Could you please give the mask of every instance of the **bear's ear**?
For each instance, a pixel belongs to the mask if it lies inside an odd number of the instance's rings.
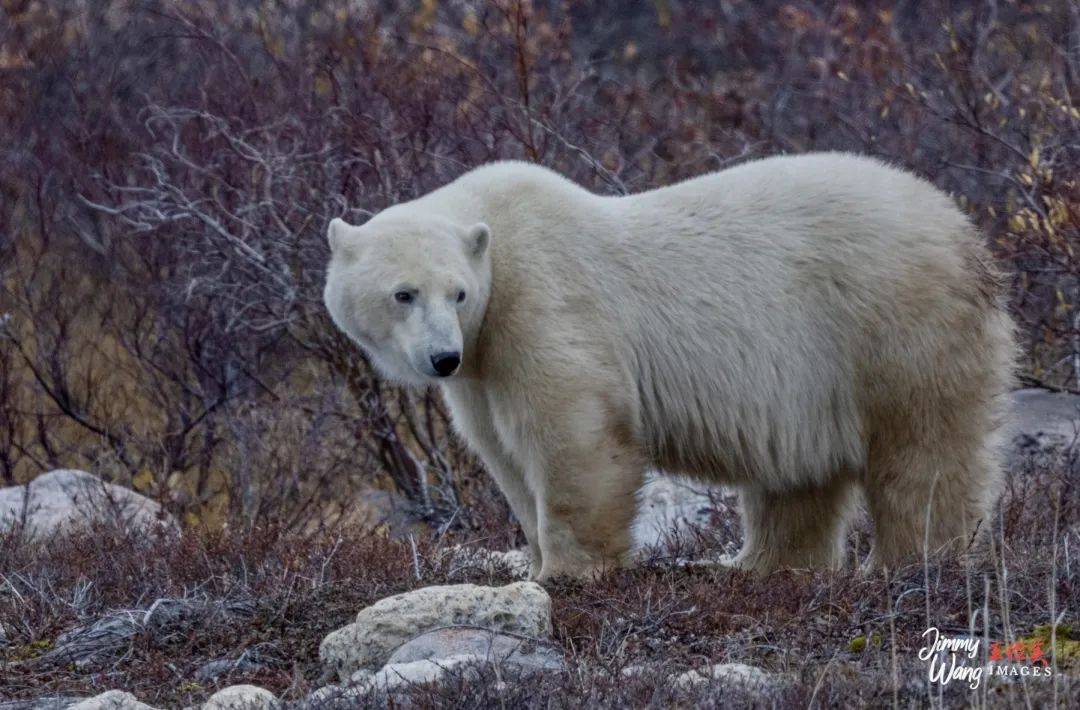
[[[330,226],[326,228],[326,240],[330,245],[330,254],[336,254],[345,248],[345,240],[346,236],[349,231],[349,223],[339,217],[334,217],[330,222]]]
[[[335,218],[330,221],[328,228],[327,237],[332,254],[342,253],[348,246],[347,238],[350,231],[354,229],[353,227],[340,218]]]
[[[484,223],[480,222],[475,224],[469,228],[466,237],[466,247],[471,257],[478,258],[483,256],[487,249],[490,241],[490,228]]]

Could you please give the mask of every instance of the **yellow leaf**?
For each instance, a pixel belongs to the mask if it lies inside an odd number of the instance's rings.
[[[136,491],[145,492],[151,488],[155,482],[155,478],[152,472],[147,469],[143,469],[136,474],[132,479],[132,485]]]
[[[474,37],[480,32],[480,26],[476,11],[472,8],[468,8],[462,20],[462,26],[466,33]]]

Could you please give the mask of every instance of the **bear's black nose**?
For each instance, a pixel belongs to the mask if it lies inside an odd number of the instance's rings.
[[[438,376],[443,377],[451,375],[458,367],[461,361],[459,352],[443,352],[432,356],[431,361],[433,367]]]

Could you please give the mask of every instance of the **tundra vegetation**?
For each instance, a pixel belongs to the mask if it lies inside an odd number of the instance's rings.
[[[495,486],[453,438],[437,394],[398,391],[376,380],[359,352],[331,326],[321,301],[326,223],[335,216],[356,224],[384,206],[417,196],[488,160],[515,158],[546,164],[601,193],[635,192],[770,154],[828,149],[867,152],[913,170],[953,194],[985,236],[1008,276],[1021,347],[1021,382],[1062,390],[1080,389],[1080,5],[1065,1],[695,3],[687,0],[239,1],[1,0],[0,25],[0,486],[15,486],[55,468],[82,468],[157,501],[181,523],[179,535],[105,524],[43,541],[16,527],[0,534],[0,700],[88,696],[119,687],[156,706],[192,706],[227,685],[251,682],[295,703],[328,681],[319,660],[319,642],[379,598],[438,583],[510,583],[511,569],[455,563],[455,543],[505,551],[524,542]],[[788,571],[763,578],[677,563],[738,548],[737,521],[720,493],[703,530],[678,536],[639,569],[550,586],[554,643],[564,652],[569,672],[532,674],[512,682],[485,668],[404,690],[403,697],[425,707],[722,705],[741,700],[777,705],[1065,705],[1078,692],[1077,611],[1080,607],[1080,483],[1076,447],[1029,437],[1016,442],[988,553],[968,567],[933,556],[892,572]],[[929,684],[918,650],[928,627],[1010,645],[1039,642],[1056,673],[982,683]],[[682,674],[720,662],[745,663],[789,679],[767,686],[681,682]],[[120,641],[82,663],[50,652],[76,626]],[[198,609],[183,623],[150,623],[170,603]],[[869,535],[865,522],[851,532],[851,554],[866,556]]]

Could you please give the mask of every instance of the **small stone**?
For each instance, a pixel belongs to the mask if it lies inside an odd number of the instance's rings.
[[[133,694],[120,690],[111,690],[83,700],[69,706],[68,710],[155,710],[153,707],[141,702]]]
[[[202,684],[211,683],[220,677],[234,672],[249,673],[265,668],[262,664],[242,658],[240,659],[221,659],[210,661],[202,665],[195,673],[195,679]]]
[[[474,568],[489,574],[506,571],[515,577],[523,579],[529,576],[531,561],[531,555],[527,549],[517,549],[506,551],[499,551],[455,545],[449,551],[452,566],[457,569],[468,568]]]
[[[676,677],[674,681],[675,685],[683,687],[688,687],[711,682],[718,682],[741,686],[747,688],[765,688],[787,680],[756,667],[740,663],[721,663],[712,666],[686,672]]]
[[[338,699],[345,690],[344,686],[330,684],[332,685],[323,686],[309,693],[306,699],[306,703],[315,704]]]
[[[339,685],[326,685],[307,695],[306,704],[322,710],[341,708],[352,708],[357,707],[356,702],[369,692],[363,687],[350,687]]]
[[[274,708],[277,704],[277,697],[268,690],[252,685],[234,685],[221,690],[212,695],[204,705],[202,710],[265,710]]]

